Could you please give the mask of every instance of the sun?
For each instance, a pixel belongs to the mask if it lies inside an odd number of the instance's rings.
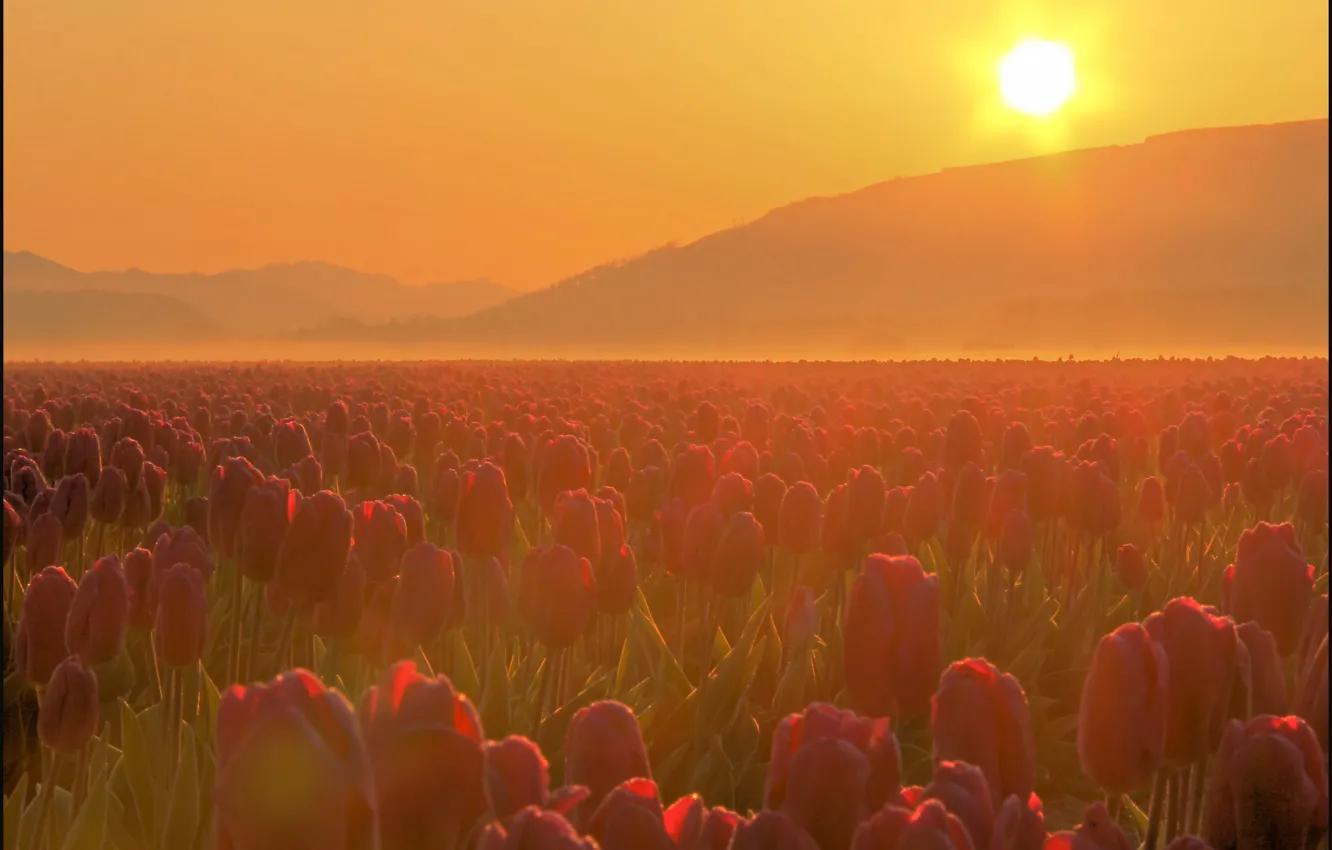
[[[1052,114],[1065,104],[1074,93],[1077,87],[1073,56],[1068,47],[1057,42],[1031,38],[1021,41],[1003,58],[998,67],[1000,91],[1005,102],[1018,111],[1031,116],[1044,116]]]

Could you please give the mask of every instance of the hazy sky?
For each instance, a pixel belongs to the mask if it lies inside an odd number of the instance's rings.
[[[662,0],[279,0],[75,0],[4,0],[4,247],[31,250],[79,269],[219,270],[314,258],[418,281],[482,277],[528,288],[671,241],[688,241],[803,197],[841,193],[893,177],[1065,148],[1138,141],[1146,135],[1189,127],[1283,121],[1328,116],[1328,6],[1313,0],[1217,3],[1213,0],[1120,0],[1040,3],[968,0]],[[994,67],[1011,45],[1027,34],[1066,42],[1076,55],[1080,92],[1053,120],[1023,119],[1000,105]]]

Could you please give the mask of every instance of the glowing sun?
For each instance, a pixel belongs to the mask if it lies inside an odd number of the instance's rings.
[[[1005,102],[1017,111],[1034,116],[1046,116],[1058,110],[1074,93],[1077,85],[1072,53],[1067,46],[1056,42],[1038,39],[1026,39],[1017,44],[1003,59],[998,66],[1000,92]]]

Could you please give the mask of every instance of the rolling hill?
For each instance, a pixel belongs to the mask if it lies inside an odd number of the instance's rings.
[[[893,180],[841,196],[809,199],[780,208],[753,222],[614,266],[605,266],[461,319],[363,329],[358,339],[428,344],[442,353],[530,356],[699,357],[888,357],[974,350],[1028,352],[1068,346],[1174,351],[1182,345],[1225,350],[1227,345],[1328,346],[1328,121],[1319,120],[1273,125],[1194,130],[1153,137],[1139,144],[1076,151]]]

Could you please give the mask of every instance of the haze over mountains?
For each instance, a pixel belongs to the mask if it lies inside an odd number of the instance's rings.
[[[846,195],[801,201],[684,246],[667,247],[625,263],[597,268],[537,292],[510,298],[485,287],[468,302],[459,289],[415,290],[390,279],[314,263],[208,276],[57,272],[32,255],[5,255],[6,354],[10,352],[11,309],[50,311],[18,290],[60,294],[87,288],[175,297],[223,336],[241,334],[393,356],[480,356],[830,358],[1028,355],[1046,351],[1161,353],[1326,352],[1328,337],[1328,121],[1187,131],[1154,137],[1141,144],[1078,151],[891,180]],[[296,276],[318,282],[305,290],[290,283]]]

